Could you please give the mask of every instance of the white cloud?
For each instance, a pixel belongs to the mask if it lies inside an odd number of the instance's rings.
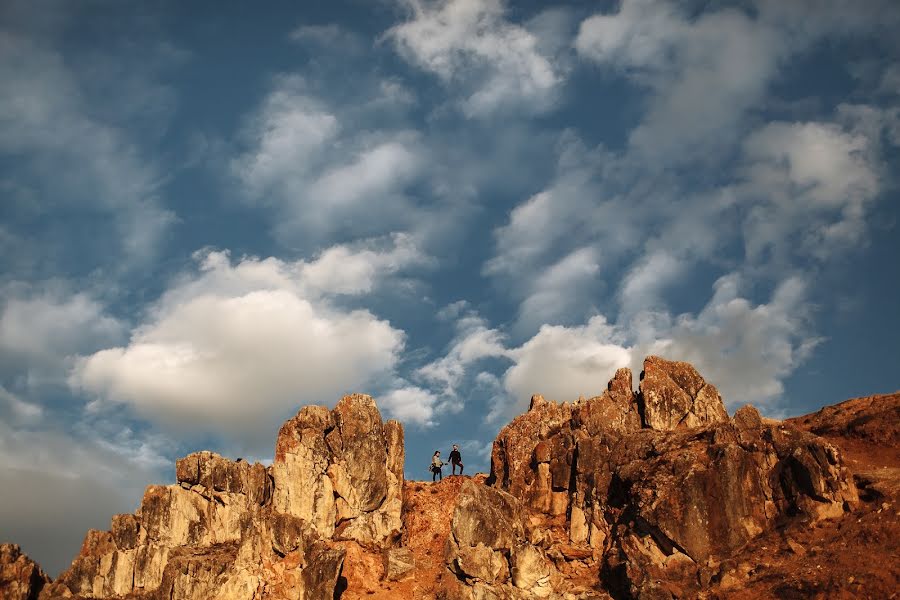
[[[530,291],[520,306],[516,327],[521,331],[531,332],[544,323],[558,323],[562,321],[577,320],[582,316],[578,312],[584,310],[584,297],[594,289],[600,266],[597,248],[592,247],[584,247],[575,250],[549,266],[530,283]]]
[[[439,402],[438,396],[429,391],[411,384],[390,391],[378,397],[377,401],[380,408],[386,411],[390,417],[395,418],[407,424],[413,424],[424,427],[434,425],[435,409]]]
[[[581,23],[574,45],[579,54],[598,63],[606,63],[625,69],[660,69],[669,65],[673,58],[672,54],[674,47],[688,25],[678,16],[675,6],[665,3],[658,3],[653,0],[625,0],[617,13],[592,15]]]
[[[582,56],[610,68],[623,70],[638,81],[649,86],[654,93],[644,120],[630,135],[630,143],[633,149],[654,163],[661,161],[677,162],[695,158],[711,146],[726,147],[737,133],[735,128],[745,111],[761,99],[782,60],[797,41],[785,32],[779,31],[763,19],[731,8],[705,12],[691,20],[670,4],[653,0],[625,0],[616,14],[591,16],[582,23],[574,46]]]
[[[656,309],[665,305],[662,301],[661,294],[666,288],[675,282],[685,269],[686,265],[665,251],[658,250],[644,256],[641,260],[635,262],[625,277],[619,292],[620,318],[650,309]]]
[[[404,344],[404,333],[365,310],[340,309],[328,299],[334,294],[361,294],[372,290],[377,281],[420,259],[404,236],[397,236],[392,247],[381,250],[332,248],[311,262],[245,258],[233,264],[226,253],[212,252],[200,256],[200,271],[183,276],[161,297],[143,324],[133,330],[129,345],[105,349],[80,359],[72,373],[70,385],[105,402],[126,403],[143,416],[179,429],[223,433],[246,443],[269,442],[277,420],[303,403],[332,403],[343,394],[360,390],[393,369]],[[350,270],[347,277],[326,273],[326,267],[338,267],[337,258],[343,258]],[[359,275],[359,282],[346,278]]]
[[[512,363],[500,377],[482,370],[470,380],[476,361],[464,359],[456,342],[446,356],[423,369],[433,374],[432,381],[458,383],[471,380],[488,403],[488,419],[493,422],[523,412],[531,395],[537,393],[558,401],[572,401],[581,396],[589,397],[601,393],[618,368],[629,366],[635,375],[635,387],[645,356],[654,354],[693,363],[705,378],[717,386],[730,409],[749,402],[771,412],[782,399],[783,383],[809,356],[822,339],[812,333],[810,302],[805,281],[797,277],[785,278],[775,287],[768,302],[755,304],[740,293],[745,280],[736,272],[716,280],[712,296],[698,313],[673,314],[662,306],[636,310],[628,320],[611,325],[603,315],[595,315],[579,326],[543,325],[534,335],[519,346],[507,347],[502,333],[471,314],[465,318],[478,323],[469,336],[459,336],[478,350],[470,356],[504,358]]]
[[[811,306],[807,297],[807,284],[797,277],[787,278],[775,288],[768,303],[755,306],[740,295],[741,279],[736,273],[721,277],[715,284],[713,297],[698,315],[682,315],[676,318],[667,331],[658,331],[655,341],[639,345],[639,354],[659,353],[680,360],[692,362],[706,379],[718,387],[727,405],[733,409],[745,403],[754,403],[765,408],[781,398],[783,381],[804,362],[821,339],[811,333]]]
[[[366,247],[355,248],[347,245],[332,246],[321,253],[314,261],[301,263],[300,278],[304,285],[311,289],[324,293],[353,295],[370,292],[379,281],[402,270],[413,266],[426,264],[430,262],[422,253],[415,239],[410,234],[393,234],[390,238],[393,247],[378,250]]]
[[[580,322],[595,300],[598,289],[605,284],[600,277],[601,270],[615,263],[622,255],[643,241],[638,226],[646,217],[644,208],[633,198],[617,193],[618,181],[602,182],[607,168],[621,161],[605,152],[588,150],[572,135],[566,132],[560,140],[560,156],[557,176],[547,188],[525,200],[511,211],[508,222],[494,229],[495,252],[484,264],[482,273],[492,279],[497,287],[520,303],[516,326],[519,333],[532,334],[542,322],[559,323]]]
[[[466,97],[462,100],[462,109],[468,116],[486,116],[508,108],[536,111],[544,110],[553,105],[558,87],[563,78],[559,68],[541,53],[541,42],[535,34],[521,26],[506,21],[503,0],[443,0],[439,1],[405,0],[404,4],[411,11],[410,19],[390,29],[385,35],[393,39],[400,54],[410,62],[437,75],[450,88],[461,87]],[[540,25],[549,26],[545,19]]]
[[[601,392],[617,369],[630,364],[631,356],[630,350],[613,341],[618,338],[614,329],[608,324],[603,316],[593,316],[584,326],[567,327],[543,325],[535,336],[509,353],[516,363],[508,369],[503,378],[504,386],[513,398],[517,408],[525,407],[531,395],[537,393],[558,401],[570,401],[582,396],[593,396]]]
[[[488,328],[485,320],[470,311],[456,322],[457,333],[445,356],[418,369],[416,375],[426,381],[440,386],[442,395],[450,397],[451,401],[456,401],[457,388],[465,376],[469,366],[484,358],[501,357],[506,354],[502,334],[497,330]]]
[[[0,386],[0,415],[3,421],[12,425],[32,424],[40,420],[45,411],[39,405],[28,402],[21,399],[16,395],[10,392],[2,386]]]
[[[295,245],[298,240],[323,240],[338,232],[367,235],[383,233],[387,229],[402,229],[414,222],[418,213],[405,190],[420,178],[426,163],[426,152],[416,132],[404,129],[388,130],[357,128],[354,122],[360,116],[324,104],[311,93],[305,81],[299,76],[281,76],[259,108],[248,120],[241,134],[244,151],[231,161],[231,171],[241,184],[249,202],[275,207],[275,230],[287,245]],[[394,98],[398,93],[396,87],[388,85],[381,92]],[[372,100],[369,106],[357,110],[377,110],[378,101]]]
[[[746,166],[740,192],[755,204],[744,224],[748,257],[755,260],[769,247],[782,254],[794,248],[792,237],[798,231],[801,235],[801,247],[806,253],[823,258],[858,243],[866,230],[865,218],[868,206],[881,190],[878,169],[879,158],[874,154],[873,141],[863,134],[829,123],[775,123],[768,124],[748,137],[743,146]]]

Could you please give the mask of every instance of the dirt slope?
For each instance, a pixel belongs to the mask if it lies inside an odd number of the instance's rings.
[[[825,407],[816,413],[788,420],[789,424],[822,436],[841,449],[860,491],[861,501],[853,512],[838,520],[824,521],[813,526],[797,523],[777,529],[754,540],[742,554],[735,559],[733,572],[725,577],[713,591],[712,597],[745,600],[764,598],[799,599],[885,599],[900,598],[900,393],[852,399],[836,405]]]

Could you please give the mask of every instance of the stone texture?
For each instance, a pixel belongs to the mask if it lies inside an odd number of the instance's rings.
[[[297,416],[284,424],[279,433],[272,470],[274,481],[274,506],[277,511],[293,515],[310,523],[320,536],[351,540],[377,548],[400,536],[404,453],[402,427],[396,422],[383,423],[374,400],[369,396],[355,394],[341,399],[333,411],[320,407],[304,407]]]
[[[446,560],[450,569],[462,583],[449,583],[448,594],[459,598],[483,598],[488,589],[499,597],[545,597],[544,593],[550,591],[550,576],[552,565],[545,555],[528,540],[523,520],[524,508],[518,500],[509,494],[486,486],[466,481],[460,490],[451,525],[451,534],[447,544]],[[532,596],[521,596],[523,589]]]
[[[542,533],[532,537],[537,546],[520,557],[541,555],[601,570],[600,583],[621,597],[664,598],[693,596],[710,578],[706,564],[724,560],[783,518],[799,516],[812,521],[841,516],[858,498],[837,450],[824,440],[760,417],[754,407],[744,407],[730,420],[716,388],[687,363],[647,357],[639,393],[632,393],[630,371],[619,370],[602,395],[570,404],[556,404],[536,395],[528,413],[513,420],[499,435],[493,447],[491,484],[518,499],[526,510],[541,516],[537,521],[550,530],[564,516],[563,539]],[[542,572],[530,570],[533,575],[520,579],[531,584]],[[500,500],[483,496],[479,502]]]
[[[36,563],[22,553],[20,547],[14,544],[5,543],[0,545],[0,598],[7,600],[35,600],[44,586],[48,584],[50,580]]]
[[[336,539],[351,539],[377,548],[399,536],[403,475],[403,430],[398,422],[383,423],[373,398],[356,394],[341,399],[333,411],[322,407],[306,406],[280,429],[273,467],[230,460],[211,452],[196,452],[176,461],[176,485],[149,485],[136,514],[113,516],[109,531],[89,531],[73,565],[42,591],[41,599],[68,597],[105,598],[126,596],[136,598],[255,600],[265,598],[333,598],[338,587],[347,550]]]
[[[415,567],[415,561],[411,552],[408,548],[402,547],[386,548],[383,553],[383,559],[384,579],[388,581],[396,581],[413,576]]]
[[[728,417],[720,396],[715,387],[704,380],[692,365],[686,362],[670,361],[654,356],[645,358],[641,380],[639,401],[643,408],[644,423],[649,428],[662,431],[680,428],[688,428],[725,421]]]

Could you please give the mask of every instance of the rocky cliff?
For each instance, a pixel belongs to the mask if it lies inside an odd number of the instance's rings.
[[[448,477],[442,483],[403,482],[403,430],[396,421],[383,422],[373,399],[359,394],[342,398],[334,409],[306,406],[280,429],[272,466],[230,460],[204,451],[178,460],[176,485],[149,487],[136,514],[114,516],[109,531],[90,531],[71,567],[50,584],[15,551],[2,552],[0,587],[9,598],[61,598],[271,599],[440,598],[448,600],[726,597],[742,586],[757,590],[751,597],[781,597],[783,590],[763,577],[773,565],[763,552],[770,547],[781,547],[799,562],[805,544],[816,547],[809,531],[827,531],[846,523],[877,523],[881,531],[896,525],[896,481],[883,470],[849,472],[836,432],[845,432],[858,443],[896,441],[899,398],[850,406],[833,413],[802,421],[782,422],[765,419],[749,405],[729,419],[718,391],[689,364],[648,357],[636,393],[629,370],[620,369],[600,396],[559,404],[534,395],[529,410],[502,429],[493,445],[490,476]],[[869,578],[890,588],[898,573],[883,569]],[[836,589],[856,590],[841,573]],[[866,516],[887,508],[888,523]],[[29,579],[31,587],[9,587],[5,582]],[[883,415],[894,415],[892,427],[881,422]],[[804,579],[796,589],[818,585]],[[843,540],[844,548],[863,542]]]

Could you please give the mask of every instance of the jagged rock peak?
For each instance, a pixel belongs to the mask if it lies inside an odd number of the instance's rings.
[[[655,356],[648,356],[644,361],[639,394],[638,398],[641,406],[644,425],[649,428],[662,431],[680,428],[691,428],[729,420],[728,416],[718,390],[704,379],[690,363],[678,361],[671,361]]]
[[[596,582],[617,598],[672,598],[666,591],[673,585],[690,598],[700,592],[702,578],[709,580],[708,564],[718,564],[784,517],[799,515],[811,521],[839,517],[857,501],[857,493],[836,449],[823,440],[761,417],[755,407],[743,407],[729,420],[718,391],[689,364],[651,356],[646,359],[639,393],[633,393],[631,372],[620,368],[601,395],[574,403],[532,402],[532,408],[502,429],[493,444],[490,485],[512,497],[547,530],[565,528],[541,539],[534,548],[509,551],[500,544],[484,542],[465,551],[461,543],[449,570],[471,582],[453,597],[478,599],[483,582],[493,580],[495,586],[506,586],[505,570],[513,568],[496,557],[528,557],[529,570],[554,579],[559,556],[582,563],[587,572],[600,573]],[[508,500],[484,497],[484,501],[506,506]],[[478,569],[493,565],[487,572]]]
[[[230,460],[212,452],[196,452],[176,461],[176,485],[149,485],[137,512],[113,517],[109,531],[90,530],[74,563],[40,594],[42,600],[64,597],[108,598],[112,597],[239,600],[296,598],[309,600],[335,597],[347,551],[342,539],[379,552],[400,537],[404,454],[402,425],[395,421],[384,422],[372,397],[356,394],[342,398],[333,410],[319,406],[306,406],[280,428],[272,466]]]
[[[3,543],[0,547],[0,598],[7,600],[32,600],[37,598],[40,591],[50,580],[38,565],[22,552],[17,544]]]

